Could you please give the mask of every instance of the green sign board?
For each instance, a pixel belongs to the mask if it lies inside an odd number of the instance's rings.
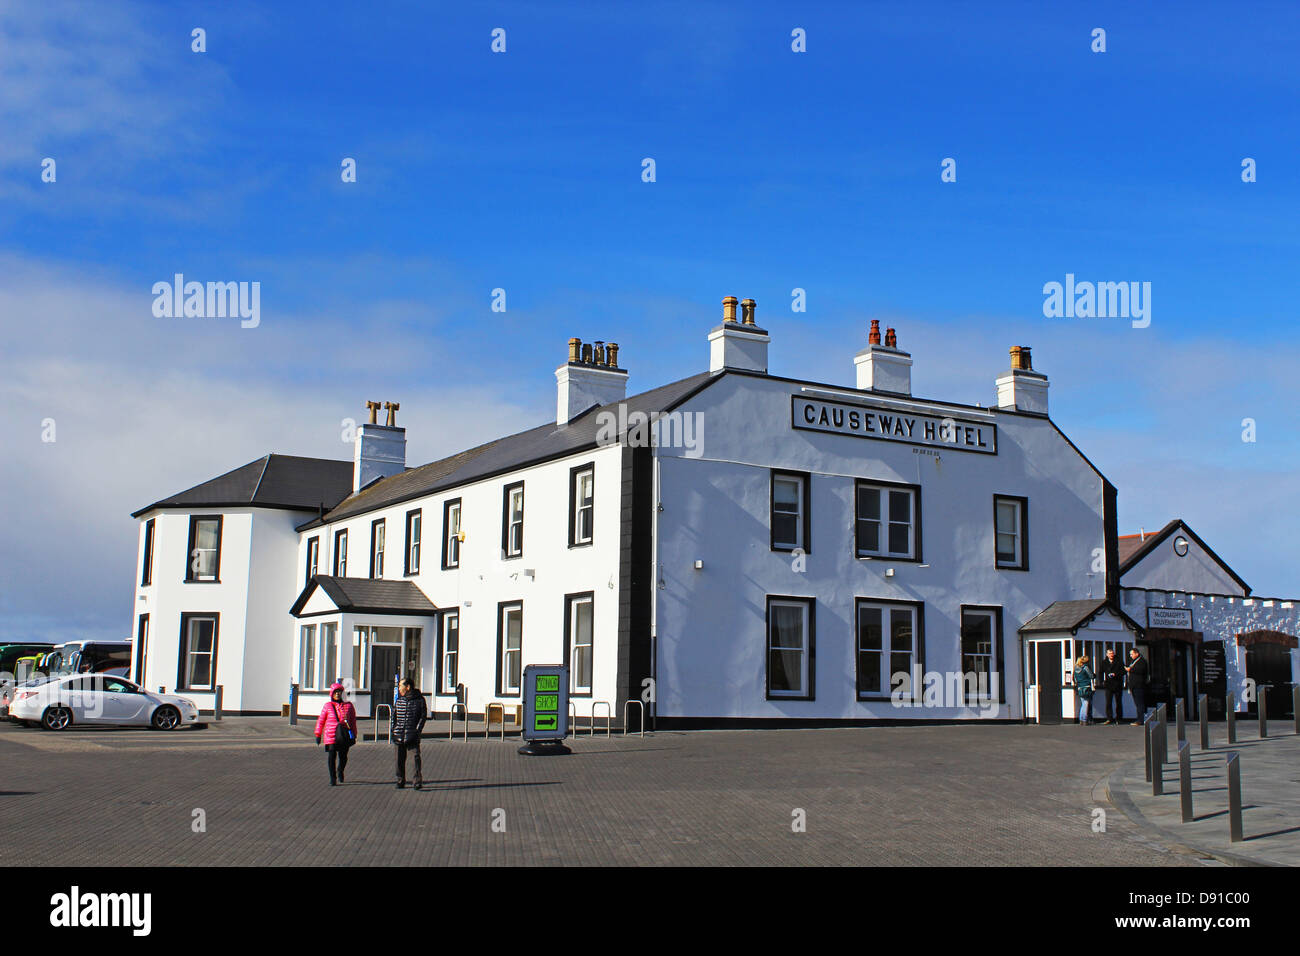
[[[568,736],[568,668],[562,665],[527,665],[524,671],[524,725],[523,736],[525,740],[561,740]]]

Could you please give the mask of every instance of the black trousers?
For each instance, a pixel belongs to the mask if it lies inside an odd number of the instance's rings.
[[[1136,720],[1139,724],[1145,720],[1147,708],[1145,692],[1145,688],[1140,686],[1134,686],[1129,689],[1134,699],[1136,712]]]
[[[414,770],[414,784],[422,785],[422,766],[419,738],[409,743],[396,742],[395,746],[396,756],[396,780],[404,783],[406,779],[406,765],[408,752],[413,756]]]
[[[329,773],[329,779],[334,783],[337,775],[341,775],[345,770],[347,764],[349,747],[332,744],[327,744],[326,748]]]
[[[1106,697],[1106,715],[1108,720],[1122,721],[1124,719],[1123,710],[1123,688],[1117,690],[1109,689],[1105,689]]]

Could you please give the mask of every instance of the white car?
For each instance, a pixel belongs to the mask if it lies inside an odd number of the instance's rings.
[[[150,726],[160,730],[170,730],[196,723],[199,715],[197,705],[187,698],[150,692],[123,678],[101,674],[73,674],[54,678],[42,683],[18,687],[8,709],[12,719],[28,724],[38,722],[48,730],[63,730],[75,724],[128,725]]]

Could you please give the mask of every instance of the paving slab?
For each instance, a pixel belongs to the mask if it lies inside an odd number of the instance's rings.
[[[979,724],[806,730],[679,732],[571,739],[571,757],[525,757],[516,753],[518,741],[426,739],[423,748],[426,791],[394,789],[391,745],[370,740],[353,748],[345,786],[328,787],[324,754],[301,724],[293,729],[281,718],[238,718],[202,729],[173,733],[75,730],[59,734],[1,724],[0,862],[45,865],[249,866],[315,864],[436,865],[921,865],[1198,866],[1198,856],[1163,843],[1105,802],[1105,782],[1117,766],[1141,754],[1141,732],[1134,728]]]

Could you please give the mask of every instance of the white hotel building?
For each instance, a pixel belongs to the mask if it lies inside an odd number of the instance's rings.
[[[334,679],[351,683],[360,714],[391,698],[395,673],[409,674],[441,714],[460,696],[475,715],[493,701],[516,704],[524,665],[567,663],[578,714],[621,714],[626,699],[647,700],[656,727],[981,719],[1068,719],[1074,710],[1068,663],[1080,650],[1137,644],[1174,670],[1194,666],[1168,648],[1223,638],[1230,690],[1247,677],[1233,621],[1267,630],[1295,681],[1297,616],[1290,602],[1271,602],[1266,615],[1244,613],[1249,589],[1235,581],[1218,602],[1153,548],[1120,550],[1115,489],[1048,417],[1048,379],[1032,368],[1028,349],[1015,348],[988,407],[912,397],[910,356],[876,328],[854,360],[853,385],[829,385],[767,374],[768,333],[755,323],[753,301],[727,298],[722,323],[709,333],[709,371],[628,398],[617,345],[570,343],[569,360],[557,370],[556,420],[419,467],[406,468],[404,428],[375,418],[358,429],[353,462],[270,455],[138,511],[140,535],[134,674],[146,685],[180,689],[210,708],[218,684],[229,712],[281,714],[296,683],[300,714],[317,714]],[[1162,633],[1148,643],[1146,608],[1195,606],[1197,638]],[[891,694],[891,674],[916,674],[911,691]],[[1196,567],[1223,565],[1196,537]],[[1197,688],[1198,674],[1185,671],[1179,690]],[[974,687],[955,684],[970,673],[984,678]]]

